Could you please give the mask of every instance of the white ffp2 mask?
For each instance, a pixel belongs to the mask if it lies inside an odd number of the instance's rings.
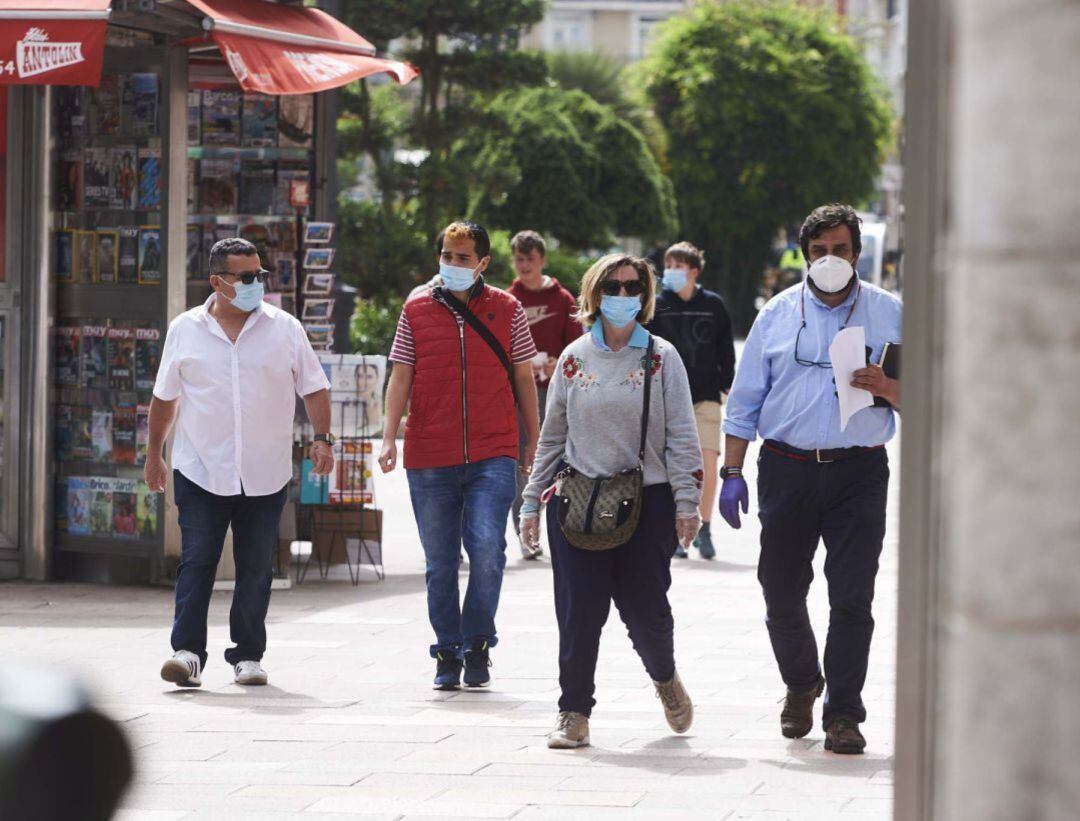
[[[813,280],[813,284],[821,290],[827,293],[836,293],[842,290],[850,281],[854,273],[854,269],[851,263],[841,257],[826,255],[814,261],[809,267],[808,276]]]

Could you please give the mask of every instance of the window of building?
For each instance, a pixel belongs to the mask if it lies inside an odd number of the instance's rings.
[[[631,45],[631,56],[635,59],[640,59],[646,55],[655,39],[658,26],[667,20],[667,15],[654,16],[638,15],[632,30],[633,41]]]
[[[592,44],[591,27],[591,14],[587,12],[554,12],[548,18],[545,25],[545,49],[553,51],[585,51],[590,49]]]

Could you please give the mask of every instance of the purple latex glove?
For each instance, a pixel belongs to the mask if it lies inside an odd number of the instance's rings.
[[[749,495],[748,486],[742,476],[732,476],[724,480],[719,498],[719,512],[726,522],[734,529],[741,529],[741,524],[739,512],[740,502],[743,514],[748,512]]]

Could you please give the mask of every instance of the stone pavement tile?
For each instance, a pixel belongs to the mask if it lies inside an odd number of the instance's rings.
[[[122,802],[122,808],[144,810],[170,808],[189,808],[218,802],[236,789],[236,785],[165,785],[144,783],[135,785],[127,792]]]
[[[349,813],[324,813],[304,811],[300,813],[266,810],[248,810],[215,808],[194,812],[185,816],[179,821],[295,821],[300,818],[304,821],[395,821],[401,817],[398,813],[359,814]]]
[[[396,813],[399,818],[415,817],[448,818],[497,818],[508,819],[513,817],[523,809],[522,805],[485,804],[448,802],[441,799],[429,801],[418,801],[399,798],[374,799],[361,795],[334,795],[321,799],[309,809],[313,812],[338,813],[360,812],[375,813]],[[306,819],[306,812],[299,819]]]
[[[188,814],[188,810],[150,810],[122,809],[113,815],[113,821],[181,821]]]
[[[855,818],[863,818],[873,816],[891,817],[893,809],[893,801],[890,789],[888,795],[870,796],[860,796],[852,799],[841,808],[842,814]]]
[[[699,808],[695,809],[684,808],[667,810],[657,809],[591,807],[586,808],[539,806],[533,806],[524,809],[514,817],[514,821],[604,821],[608,819],[615,821],[689,821],[722,821],[731,809],[716,810]],[[406,816],[407,821],[413,821],[413,816]]]
[[[357,764],[352,770],[340,770],[331,772],[324,770],[302,772],[278,770],[271,771],[259,770],[238,773],[213,771],[192,773],[174,773],[161,776],[155,783],[160,784],[232,784],[238,786],[263,784],[317,786],[350,786],[357,783],[370,773],[370,769]]]
[[[473,777],[466,775],[429,775],[422,780],[425,789],[448,790],[452,788],[472,788],[485,793],[489,790],[498,789],[525,789],[533,791],[552,790],[557,786],[561,789],[566,779],[560,776],[537,774],[506,776],[500,776],[496,774]],[[377,788],[388,790],[398,790],[407,789],[417,781],[413,774],[381,771],[368,775],[358,786],[362,786],[366,789]]]
[[[281,741],[253,740],[230,747],[212,760],[222,764],[233,762],[279,762],[288,763],[316,759],[334,746],[333,742],[309,741]]]
[[[632,807],[645,797],[645,793],[640,790],[610,791],[550,791],[515,789],[491,789],[480,792],[474,788],[453,788],[438,796],[440,801],[444,800],[453,803],[480,798],[485,802],[506,805],[597,806],[622,807]]]

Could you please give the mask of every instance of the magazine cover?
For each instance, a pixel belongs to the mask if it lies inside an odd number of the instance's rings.
[[[107,462],[112,461],[113,438],[112,433],[112,423],[113,415],[111,409],[92,409],[91,425],[92,461]]]
[[[135,329],[135,387],[139,390],[153,390],[157,371],[160,363],[161,333],[160,329],[155,327],[140,327]]]
[[[199,198],[199,182],[198,173],[199,163],[196,159],[189,157],[186,162],[187,166],[187,207],[189,215],[197,213]]]
[[[278,253],[274,259],[274,276],[273,281],[274,289],[278,291],[286,291],[291,292],[295,290],[296,282],[296,272],[295,257],[290,254],[284,254]]]
[[[270,215],[274,213],[275,188],[275,174],[273,165],[260,162],[244,162],[241,167],[241,179],[239,210],[242,214],[253,215]]]
[[[78,386],[80,382],[80,349],[81,327],[76,325],[58,324],[55,329],[55,343],[54,360],[57,385]]]
[[[303,263],[304,270],[325,270],[330,268],[334,258],[334,249],[326,247],[316,247],[305,248]]]
[[[83,204],[85,208],[110,208],[112,193],[111,168],[111,153],[109,148],[90,147],[85,149],[83,168]]]
[[[138,207],[137,148],[133,146],[121,146],[112,149],[110,154],[112,165],[111,175],[112,187],[109,207],[118,210],[133,210]]]
[[[281,254],[291,254],[294,258],[297,248],[295,219],[274,221],[269,225],[273,244],[277,252]]]
[[[119,283],[128,284],[136,284],[138,279],[139,228],[131,226],[125,226],[118,229],[118,272],[117,279]]]
[[[81,386],[86,388],[103,389],[108,387],[107,370],[107,327],[103,325],[83,325],[81,329]]]
[[[57,461],[66,462],[73,460],[74,431],[75,417],[72,406],[58,403],[55,407],[54,424],[54,448]]]
[[[101,136],[111,136],[118,135],[121,131],[122,96],[123,90],[123,77],[119,75],[106,75],[101,78],[99,86],[95,89],[87,89],[91,99],[90,109],[94,119],[94,134]]]
[[[252,222],[248,222],[241,226],[238,236],[252,243],[256,248],[260,265],[262,265],[262,261],[269,258],[269,246],[270,238],[268,226]]]
[[[278,167],[275,201],[275,213],[282,215],[294,215],[296,211],[290,203],[290,189],[292,180],[310,180],[310,171],[303,166],[287,165],[283,163]]]
[[[71,212],[80,210],[83,202],[83,161],[82,152],[77,149],[65,149],[60,152],[60,157],[56,167],[56,209],[60,211]]]
[[[140,404],[136,406],[135,415],[135,436],[136,464],[141,465],[145,463],[148,448],[149,434],[149,425],[148,421],[149,411],[149,405]]]
[[[114,390],[129,391],[135,389],[134,371],[135,349],[135,329],[131,327],[113,326],[107,330],[109,370],[108,380],[110,389]]]
[[[70,283],[74,281],[73,270],[73,232],[68,230],[56,231],[55,264],[56,278],[58,282]]]
[[[161,228],[154,226],[140,227],[139,238],[139,259],[138,280],[139,284],[159,284],[161,280],[162,262]]]
[[[199,213],[214,214],[235,214],[238,207],[237,174],[237,163],[230,159],[204,159],[199,162],[198,207]]]
[[[92,432],[92,412],[90,407],[83,405],[77,405],[72,408],[73,425],[72,448],[72,461],[90,461],[93,453]]]
[[[242,105],[242,142],[243,146],[264,147],[273,147],[277,145],[278,116],[277,111],[277,101],[275,97],[259,94],[244,94]]]
[[[186,274],[188,279],[198,279],[202,278],[201,262],[203,257],[202,250],[202,230],[200,226],[188,224],[186,238]]]
[[[67,516],[67,478],[62,476],[56,476],[54,483],[54,495],[53,499],[54,507],[54,525],[57,531],[62,532],[66,532],[68,527]]]
[[[314,472],[314,462],[309,459],[303,459],[301,468],[300,504],[325,504],[329,503],[331,480],[329,476],[322,476]]]
[[[331,242],[333,237],[335,224],[331,222],[307,222],[305,225],[305,235],[304,240],[305,244],[318,244]]]
[[[130,76],[132,131],[137,136],[155,136],[158,132],[158,119],[159,97],[158,75],[151,73],[137,73]]]
[[[208,90],[203,92],[202,101],[202,145],[217,145],[237,146],[240,142],[240,93],[234,91]]]
[[[161,206],[162,188],[163,186],[161,148],[138,148],[138,200],[137,207],[141,210],[159,210]]]
[[[136,407],[131,405],[118,405],[113,408],[113,461],[119,464],[130,465],[136,464],[137,453],[136,444]]]
[[[334,299],[309,299],[304,302],[302,319],[306,321],[317,321],[328,322],[332,320],[334,304]]]
[[[104,283],[116,283],[118,278],[118,254],[119,234],[117,230],[97,230],[96,235],[96,255],[95,266],[97,273],[97,281]]]
[[[281,309],[289,314],[296,315],[296,300],[294,294],[287,292],[282,292],[282,300]]]
[[[90,477],[80,477],[74,476],[67,479],[67,531],[72,534],[79,535],[90,535],[90,513],[93,492],[90,487]]]
[[[145,482],[139,481],[137,485],[137,526],[139,537],[145,539],[154,539],[157,534],[158,512],[159,494],[150,490]]]
[[[112,535],[122,538],[135,538],[137,534],[137,479],[112,478],[110,482],[112,489]]]
[[[86,135],[86,112],[83,87],[74,87],[56,86],[53,90],[55,102],[55,114],[57,122],[59,136],[65,139],[77,136],[80,137]]]
[[[187,141],[188,145],[196,146],[201,144],[201,102],[202,92],[197,90],[188,91],[187,100]]]
[[[112,536],[112,517],[113,513],[112,496],[112,488],[113,480],[106,477],[87,477],[92,495],[90,511],[90,534],[97,536]]]
[[[314,100],[312,95],[285,95],[279,98],[278,131],[278,146],[284,148],[297,148],[310,149],[312,145],[314,118]]]
[[[303,289],[303,294],[306,296],[317,297],[321,296],[328,297],[332,292],[335,279],[335,275],[331,273],[308,273],[305,277]]]
[[[77,230],[73,232],[72,277],[73,282],[87,283],[95,281],[97,276],[96,265],[96,236],[94,231],[83,231]]]

